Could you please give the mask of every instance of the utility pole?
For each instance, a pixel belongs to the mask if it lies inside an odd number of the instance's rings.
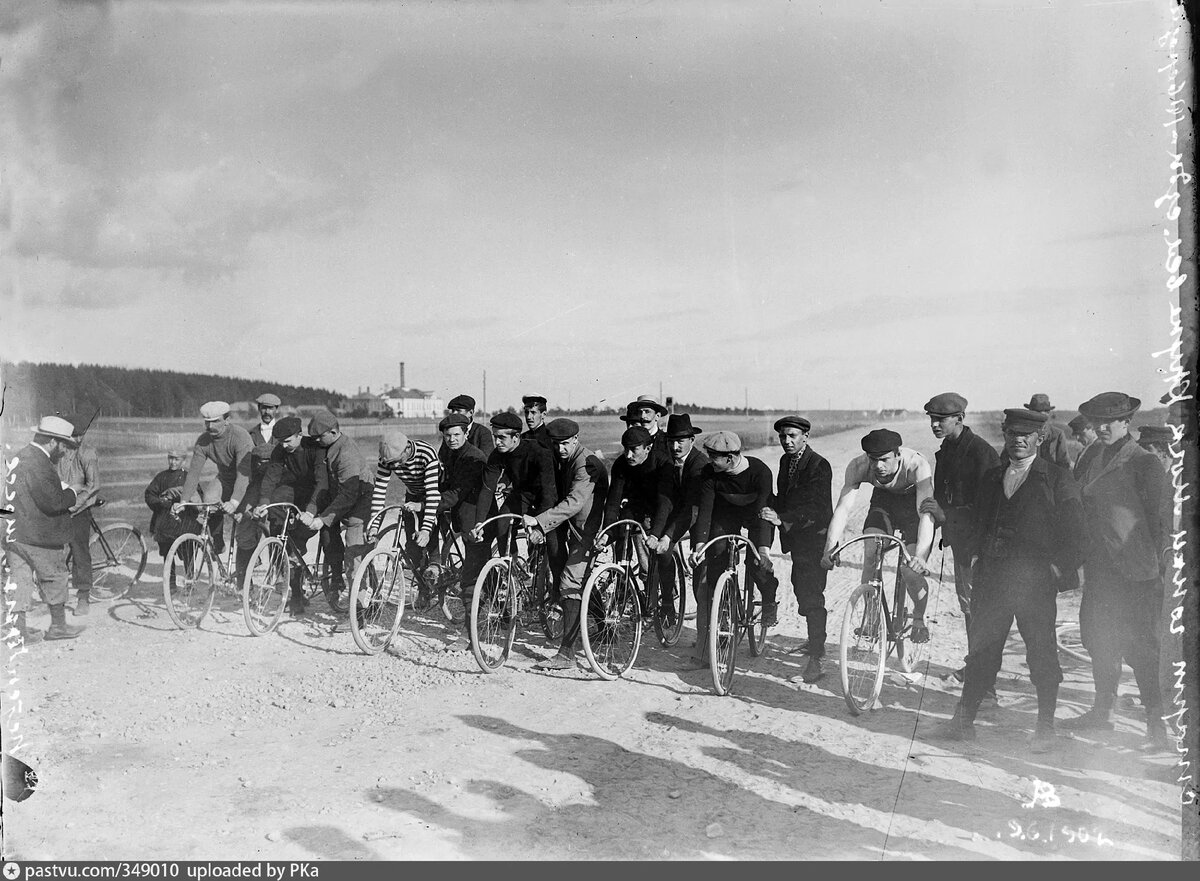
[[[744,402],[744,417],[748,415],[748,387],[744,387],[744,395],[745,393]]]
[[[483,412],[487,413],[486,388],[486,370],[483,371],[482,396]]]

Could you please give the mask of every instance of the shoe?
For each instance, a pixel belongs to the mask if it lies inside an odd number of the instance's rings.
[[[914,644],[920,644],[929,642],[930,636],[928,628],[923,621],[914,621],[911,628],[910,635],[911,642]]]
[[[999,708],[1000,704],[995,688],[993,687],[983,695],[980,704],[981,707],[995,708]]]
[[[954,716],[948,721],[939,726],[932,733],[932,737],[942,740],[957,741],[976,741],[976,734],[974,723],[964,720],[956,708]]]
[[[1058,737],[1053,727],[1043,727],[1039,726],[1029,742],[1029,749],[1031,753],[1038,754],[1044,754],[1053,751],[1058,745]]]
[[[88,616],[90,609],[90,597],[86,594],[80,594],[77,598],[73,614],[80,617]]]
[[[778,603],[764,603],[762,607],[762,624],[767,627],[776,626],[778,618]]]
[[[1094,707],[1080,716],[1062,721],[1061,726],[1069,730],[1082,731],[1112,731],[1115,725],[1110,718],[1108,712]]]
[[[82,626],[77,626],[64,624],[52,624],[43,637],[45,641],[72,639],[76,638],[86,629]]]
[[[1160,715],[1152,715],[1148,717],[1147,725],[1146,740],[1143,748],[1147,750],[1160,751],[1170,750],[1171,748],[1164,722]]]
[[[803,681],[810,684],[816,682],[824,675],[822,670],[820,657],[815,655],[810,655],[808,661],[802,674]]]
[[[944,681],[954,681],[961,684],[965,681],[965,666],[948,673],[943,678]]]
[[[535,669],[546,670],[564,670],[576,668],[576,660],[574,655],[567,655],[559,653],[534,665]]]

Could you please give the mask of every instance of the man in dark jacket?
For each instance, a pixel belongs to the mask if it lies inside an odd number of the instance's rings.
[[[144,489],[144,499],[152,514],[149,530],[156,541],[161,556],[165,559],[171,545],[178,536],[191,530],[195,518],[179,517],[171,513],[171,504],[180,497],[180,491],[188,474],[183,468],[183,453],[177,449],[167,452],[167,469],[159,472]]]
[[[622,455],[613,463],[608,482],[608,491],[604,506],[603,527],[623,519],[633,519],[649,530],[657,504],[660,473],[668,460],[655,454],[653,439],[648,431],[640,425],[633,425],[621,435]],[[635,542],[643,571],[648,571],[647,547],[638,535]],[[607,543],[612,536],[607,535],[597,539],[598,543]]]
[[[1007,463],[989,470],[980,485],[966,546],[977,558],[972,596],[971,633],[962,696],[951,720],[940,727],[935,736],[955,740],[975,739],[974,720],[984,694],[994,686],[1014,617],[1026,647],[1026,659],[1037,694],[1038,716],[1030,751],[1047,752],[1056,742],[1054,720],[1059,684],[1062,680],[1055,632],[1057,587],[1063,574],[1074,570],[1079,563],[1083,533],[1079,488],[1068,470],[1051,464],[1037,453],[1047,417],[1044,413],[1020,408],[1005,410],[1004,432]]]
[[[76,638],[85,628],[66,624],[65,615],[67,588],[66,547],[71,537],[71,509],[77,502],[76,490],[62,486],[55,464],[75,445],[73,424],[59,417],[49,416],[41,419],[30,443],[18,452],[6,481],[6,502],[12,502],[14,522],[6,546],[13,581],[16,587],[14,607],[16,628],[27,645],[43,638],[42,632],[27,626],[26,615],[31,605],[35,583],[51,613],[51,625],[44,635],[45,640]]]
[[[804,650],[809,657],[800,679],[808,683],[816,682],[822,675],[821,662],[825,652],[827,614],[824,597],[828,571],[820,565],[828,523],[832,516],[832,469],[829,462],[807,445],[811,422],[802,416],[786,416],[776,421],[774,427],[784,454],[780,461],[776,492],[771,507],[763,508],[760,517],[778,528],[781,549],[792,558],[791,580],[799,614],[806,619],[808,640]]]
[[[970,604],[972,572],[969,547],[967,543],[979,487],[985,474],[999,464],[999,457],[994,448],[963,424],[968,400],[952,391],[933,397],[924,408],[930,419],[932,434],[943,441],[935,456],[935,467],[932,499],[926,499],[921,508],[922,513],[930,513],[942,530],[942,544],[951,548],[953,555],[955,586],[968,638],[968,654],[970,650],[971,616]],[[963,682],[965,666],[952,675]]]
[[[1056,423],[1053,418],[1053,412],[1056,408],[1050,401],[1048,395],[1041,393],[1034,393],[1024,408],[1044,414],[1048,418],[1042,429],[1038,454],[1055,465],[1070,470],[1072,462],[1066,430]]]
[[[1065,727],[1086,731],[1112,730],[1110,716],[1122,659],[1131,665],[1147,715],[1147,745],[1160,749],[1167,743],[1158,670],[1157,621],[1161,608],[1165,560],[1163,552],[1170,543],[1171,525],[1167,476],[1155,454],[1141,448],[1129,434],[1130,420],[1140,407],[1140,400],[1119,392],[1105,392],[1080,405],[1079,410],[1093,424],[1097,432],[1096,453],[1081,460],[1077,475],[1082,493],[1086,530],[1083,597],[1080,613],[1081,637],[1092,660],[1096,704],[1081,716],[1064,722]]]
[[[485,461],[495,447],[494,439],[490,430],[487,426],[474,421],[474,413],[476,405],[475,399],[469,395],[461,394],[451,399],[447,406],[447,415],[461,415],[465,417],[468,423],[467,442],[479,449],[483,456]]]
[[[538,395],[528,395],[522,397],[524,421],[528,428],[521,436],[523,440],[539,443],[550,452],[552,448],[552,442],[549,436],[545,419],[548,404],[545,397]]]
[[[440,482],[439,517],[444,517],[454,531],[462,532],[464,523],[475,523],[475,511],[488,458],[482,450],[470,441],[470,432],[475,425],[465,414],[452,413],[438,424],[444,441],[437,452],[441,463]],[[494,448],[491,432],[487,431],[487,438]]]

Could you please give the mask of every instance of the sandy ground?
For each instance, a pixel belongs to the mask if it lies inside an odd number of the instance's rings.
[[[805,634],[789,591],[781,589],[781,620],[759,660],[741,652],[732,696],[713,695],[708,672],[685,663],[695,636],[690,623],[678,647],[664,651],[649,632],[635,668],[621,681],[604,682],[587,672],[541,673],[531,666],[550,651],[538,637],[519,644],[507,667],[496,675],[481,675],[469,651],[449,651],[445,626],[407,612],[400,641],[384,656],[358,654],[349,634],[334,635],[322,601],[266,638],[249,637],[238,611],[215,612],[198,632],[174,630],[161,603],[158,553],[152,550],[149,576],[127,599],[95,607],[80,640],[36,645],[18,658],[20,750],[41,777],[37,792],[23,803],[4,802],[4,854],[19,859],[729,859],[1177,859],[1180,849],[1179,789],[1170,781],[1171,756],[1140,751],[1144,719],[1128,672],[1116,731],[1103,740],[1064,737],[1056,754],[1035,757],[1025,748],[1037,709],[1015,632],[999,679],[1000,708],[983,711],[978,743],[957,749],[928,739],[928,733],[952,712],[958,690],[940,677],[961,663],[965,641],[948,559],[930,602],[933,638],[928,671],[910,681],[889,672],[878,709],[854,718],[842,699],[835,650],[843,605],[858,573],[839,569],[829,586],[831,649],[824,678],[814,685],[792,684],[804,658],[790,652]],[[1090,674],[1067,661],[1058,718],[1073,716],[1091,703]],[[862,430],[813,440],[834,466],[836,491]],[[935,442],[923,420],[897,426],[909,444],[931,456]],[[1056,805],[1023,806],[1052,787]],[[774,468],[778,450],[756,452]]]

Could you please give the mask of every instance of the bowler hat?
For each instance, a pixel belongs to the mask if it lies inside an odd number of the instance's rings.
[[[1024,409],[1039,412],[1049,412],[1057,409],[1050,402],[1048,395],[1041,393],[1036,393],[1031,396],[1030,401],[1025,405]]]
[[[74,443],[73,435],[76,429],[70,421],[58,416],[47,416],[40,419],[38,425],[35,429],[35,433]]]
[[[1174,441],[1175,438],[1174,433],[1169,426],[1142,426],[1139,430],[1139,434],[1138,443],[1144,446],[1153,443],[1164,443],[1168,444]]]
[[[1037,432],[1045,425],[1049,418],[1047,412],[1038,411],[1026,408],[1007,408],[1003,411],[1005,415],[1002,425],[1004,429],[1024,434]]]
[[[701,429],[692,427],[690,418],[690,414],[684,413],[669,415],[666,432],[667,439],[675,439],[693,437],[702,433]]]
[[[653,444],[653,437],[646,429],[640,426],[632,426],[623,432],[621,439],[621,444],[623,448],[628,448]]]
[[[1098,421],[1108,421],[1127,418],[1133,415],[1141,406],[1141,400],[1120,392],[1106,392],[1095,396],[1079,406],[1079,412],[1094,423]]]
[[[773,427],[776,432],[780,432],[785,428],[792,427],[797,428],[806,433],[810,431],[811,425],[809,420],[800,416],[790,415],[781,418],[775,422]]]
[[[521,431],[523,424],[521,420],[516,414],[505,411],[496,414],[490,418],[490,424],[496,428],[510,430]]]
[[[1080,432],[1089,427],[1092,427],[1090,421],[1084,415],[1078,415],[1068,422],[1068,427],[1072,429],[1075,432]]]
[[[564,418],[556,418],[548,423],[546,427],[548,435],[552,440],[557,441],[567,440],[579,434],[579,427],[577,423],[570,419]]]
[[[461,394],[451,399],[447,405],[447,409],[459,409],[474,410],[476,403],[475,399],[469,395]]]
[[[899,448],[902,444],[902,438],[900,434],[889,429],[875,429],[862,437],[860,443],[863,450],[870,456],[881,456]]]
[[[336,416],[327,410],[319,410],[311,417],[308,427],[308,433],[310,436],[317,437],[326,432],[340,427]]]
[[[548,407],[547,400],[544,396],[536,395],[528,395],[522,397],[523,405],[527,407],[538,406],[543,410],[544,410]]]
[[[266,406],[272,406],[277,407],[281,406],[281,399],[273,393],[262,393],[256,400],[256,404],[260,404]]]
[[[227,402],[221,401],[211,401],[204,404],[200,409],[201,416],[206,421],[211,421],[219,419],[230,413],[230,406]]]
[[[444,431],[452,427],[469,427],[470,421],[465,415],[458,413],[452,413],[443,418],[439,423],[438,428],[439,431]]]
[[[736,453],[741,451],[741,442],[739,437],[736,433],[729,431],[717,431],[707,437],[703,443],[705,449],[714,453]]]
[[[300,418],[295,416],[288,416],[277,421],[274,425],[271,432],[273,438],[277,440],[282,440],[293,436],[302,432],[302,422]]]
[[[924,409],[927,414],[933,416],[950,416],[964,414],[968,403],[964,397],[954,392],[946,392],[937,395],[932,398],[924,405]]]

